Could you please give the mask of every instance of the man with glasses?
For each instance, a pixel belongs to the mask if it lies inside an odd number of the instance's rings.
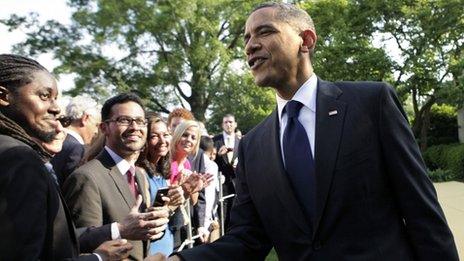
[[[78,227],[89,226],[100,226],[106,224],[112,224],[112,237],[129,239],[134,247],[129,257],[138,260],[142,260],[144,256],[144,240],[154,240],[161,237],[168,221],[168,211],[166,207],[154,208],[147,208],[148,202],[142,203],[142,198],[146,198],[147,185],[142,174],[135,170],[134,164],[146,141],[147,129],[147,123],[143,105],[139,97],[130,93],[124,93],[108,99],[102,107],[100,129],[105,136],[105,146],[97,157],[82,166],[72,173],[65,183],[63,188],[66,201],[72,210],[73,219]],[[141,216],[140,212],[148,212]]]

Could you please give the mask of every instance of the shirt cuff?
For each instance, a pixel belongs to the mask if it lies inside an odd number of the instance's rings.
[[[97,256],[97,257],[99,261],[103,261],[102,257],[98,254],[96,253],[91,253],[96,256]]]
[[[118,230],[118,226],[117,222],[113,222],[111,225],[111,236],[112,240],[119,239],[121,238],[119,228]]]

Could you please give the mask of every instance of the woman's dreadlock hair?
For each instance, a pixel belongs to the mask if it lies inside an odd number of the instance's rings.
[[[47,71],[47,69],[34,60],[29,58],[17,55],[9,54],[0,54],[0,86],[2,86],[13,92],[17,90],[17,88],[28,84],[32,81],[32,74],[37,71]]]
[[[33,78],[33,73],[39,71],[44,71],[48,72],[44,67],[37,62],[31,59],[22,56],[10,54],[0,54],[0,86],[5,88],[15,94],[19,88],[32,82]],[[34,149],[44,161],[48,161],[52,157],[49,153],[45,151],[41,145],[30,137],[23,128],[18,125],[14,120],[7,117],[0,110],[0,134],[10,136],[25,143]]]

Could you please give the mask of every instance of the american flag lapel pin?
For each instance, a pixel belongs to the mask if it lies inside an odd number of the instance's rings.
[[[328,115],[331,116],[337,115],[338,111],[336,110],[331,110],[333,111],[329,111]]]

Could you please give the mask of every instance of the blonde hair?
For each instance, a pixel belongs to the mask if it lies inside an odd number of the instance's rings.
[[[179,125],[177,126],[172,136],[172,139],[170,145],[170,150],[171,160],[172,158],[173,160],[176,155],[176,147],[182,136],[186,131],[188,128],[192,127],[196,127],[196,137],[197,135],[196,143],[193,150],[193,156],[196,156],[198,152],[200,143],[200,127],[197,121],[189,120],[185,121],[184,121]]]

